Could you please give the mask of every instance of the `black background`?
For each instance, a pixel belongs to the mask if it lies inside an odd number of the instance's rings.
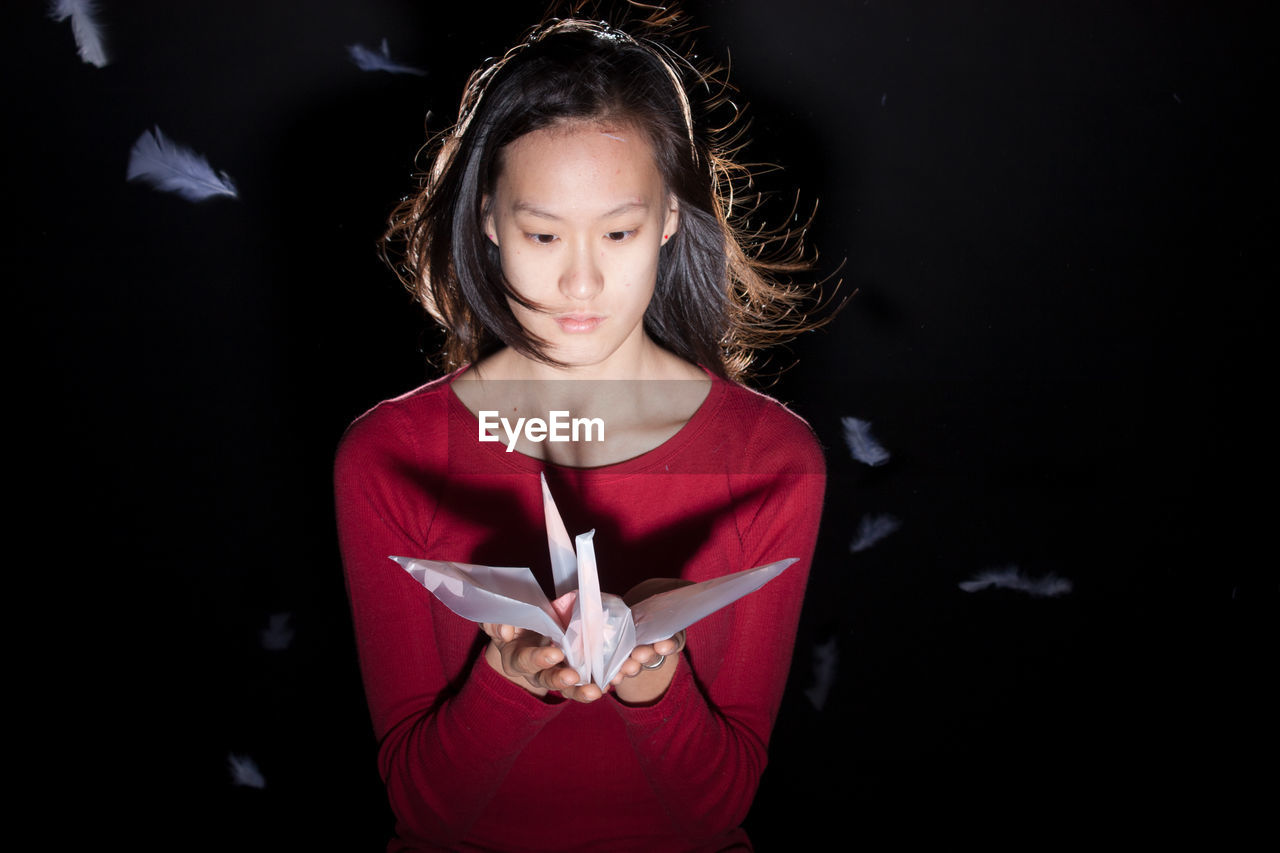
[[[751,158],[784,166],[761,186],[820,205],[812,236],[824,274],[854,296],[833,324],[774,359],[794,366],[766,389],[808,418],[829,450],[830,493],[791,679],[750,828],[761,849],[793,849],[825,836],[1042,840],[1101,832],[1237,835],[1274,804],[1276,579],[1264,534],[1272,525],[1266,289],[1274,283],[1274,58],[1258,3],[691,1],[703,53],[728,57],[753,123]],[[112,63],[100,70],[78,60],[68,26],[45,18],[44,3],[5,8],[8,211],[4,255],[9,292],[13,650],[29,720],[18,739],[43,771],[29,791],[54,812],[39,825],[51,839],[129,838],[140,848],[379,849],[390,830],[355,658],[332,521],[330,460],[344,426],[372,404],[429,378],[419,348],[434,338],[374,249],[388,210],[406,191],[428,109],[445,125],[470,68],[512,43],[543,11],[540,2],[146,2],[100,4]],[[153,125],[232,174],[242,195],[195,204],[123,180],[131,144]],[[1011,591],[961,592],[956,584],[987,568],[1011,565],[1072,580],[1071,594],[1046,600]],[[842,446],[841,416],[868,418],[894,458],[875,470],[855,463]],[[396,59],[427,70],[424,78],[358,71],[345,46],[386,38]],[[836,641],[837,677],[821,710],[808,700],[813,646]],[[904,526],[868,552],[848,553],[863,514],[893,513]],[[226,763],[233,752],[256,761],[267,787],[233,787]],[[284,611],[296,636],[288,651],[263,650],[259,633]]]

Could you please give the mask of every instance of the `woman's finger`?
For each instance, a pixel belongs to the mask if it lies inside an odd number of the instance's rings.
[[[503,650],[504,665],[509,673],[529,678],[536,675],[549,668],[554,667],[563,661],[563,654],[558,647],[538,641],[532,643],[533,637],[515,639],[505,644]],[[539,685],[547,687],[551,685]]]
[[[641,670],[641,664],[632,657],[628,657],[628,659],[624,661],[611,682],[612,686],[616,686],[624,680],[636,676]]]
[[[591,682],[580,686],[567,686],[559,691],[564,698],[586,704],[598,700],[603,694],[599,687]],[[572,674],[572,670],[566,670]]]
[[[682,651],[685,645],[685,634],[683,630],[672,637],[665,640],[659,641],[653,644],[652,648],[660,655],[671,655]]]
[[[657,648],[658,644],[639,646],[632,652],[631,659],[643,667],[653,663],[660,657],[666,654]]]
[[[490,638],[504,642],[509,642],[513,640],[522,633],[522,629],[509,625],[493,623],[482,623],[481,628]]]

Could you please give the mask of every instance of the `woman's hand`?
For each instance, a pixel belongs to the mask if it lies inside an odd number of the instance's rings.
[[[642,705],[654,703],[664,695],[673,678],[681,660],[680,653],[685,645],[685,631],[680,631],[673,637],[650,644],[636,646],[611,683],[619,700],[628,704]],[[668,578],[653,578],[645,581],[630,590],[622,599],[630,607],[657,594],[688,585],[690,581]]]
[[[611,683],[617,698],[626,704],[639,705],[653,704],[664,695],[674,676],[681,659],[679,654],[685,644],[685,636],[683,630],[675,636],[649,645],[636,646]]]
[[[484,623],[481,627],[491,639],[485,651],[486,660],[493,669],[513,683],[538,696],[544,696],[550,691],[558,692],[566,698],[585,703],[595,701],[603,695],[600,689],[591,683],[577,687],[581,677],[576,671],[564,664],[563,652],[542,635],[535,632],[507,625]]]

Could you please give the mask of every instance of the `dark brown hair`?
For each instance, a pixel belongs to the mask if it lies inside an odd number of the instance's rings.
[[[573,18],[549,20],[531,30],[526,40],[470,76],[455,126],[433,140],[433,166],[419,178],[419,190],[395,208],[382,243],[383,254],[409,290],[446,332],[442,368],[451,369],[480,359],[504,345],[545,363],[557,364],[518,322],[507,300],[537,309],[512,289],[502,272],[498,250],[484,235],[484,198],[491,196],[500,171],[503,148],[527,133],[570,120],[608,120],[629,123],[647,134],[668,191],[679,201],[680,227],[660,251],[656,289],[644,318],[645,331],[662,347],[725,378],[742,378],[757,350],[820,324],[805,316],[813,301],[811,288],[790,283],[785,277],[810,268],[801,244],[803,229],[749,230],[741,225],[759,204],[759,195],[744,209],[740,190],[751,183],[751,170],[733,161],[741,146],[741,126],[720,68],[697,68],[687,57],[687,27],[680,13],[657,10],[628,26],[634,35],[604,23]],[[729,119],[717,123],[713,116],[728,111]]]

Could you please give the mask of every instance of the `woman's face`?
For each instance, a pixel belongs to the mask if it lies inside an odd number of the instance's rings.
[[[529,333],[547,342],[547,356],[571,366],[631,367],[649,343],[642,321],[656,284],[659,249],[678,226],[677,203],[666,190],[647,137],[629,125],[576,122],[531,132],[506,147],[486,220],[487,232],[499,247],[503,270],[513,290],[543,309],[537,312],[510,301],[515,317]]]

